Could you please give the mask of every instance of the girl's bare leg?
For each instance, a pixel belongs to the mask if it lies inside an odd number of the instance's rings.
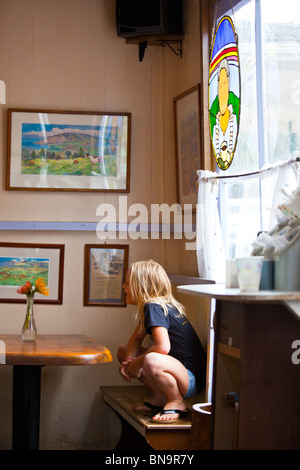
[[[153,387],[153,383],[152,381],[143,370],[141,375],[138,380],[139,380],[151,390],[152,394],[149,400],[151,404],[156,405],[160,407],[164,406],[166,399],[165,395],[159,390],[155,387]],[[126,344],[124,344],[119,347],[117,354],[118,361],[121,363],[126,359],[125,354],[126,348]],[[149,411],[149,408],[142,404],[135,407],[134,408],[135,411]],[[137,356],[145,353],[147,348],[141,348]]]
[[[187,392],[188,386],[188,372],[181,362],[171,356],[157,353],[150,353],[145,356],[143,368],[143,372],[156,393],[165,395],[166,399],[164,409],[178,409],[184,411],[186,406],[182,396]],[[160,416],[159,413],[153,417],[156,420],[167,420],[177,418],[179,414],[169,414]]]

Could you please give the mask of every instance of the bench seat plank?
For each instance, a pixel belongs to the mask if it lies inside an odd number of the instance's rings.
[[[142,412],[137,412],[132,409],[136,406],[149,400],[149,389],[144,386],[100,386],[103,396],[103,400],[137,431],[141,434],[152,447],[158,450],[181,449],[188,449],[190,444],[191,419],[192,417],[191,409],[193,404],[203,402],[206,391],[190,399],[185,400],[189,412],[186,417],[181,419],[174,423],[166,424],[162,424],[152,423],[151,418],[156,413],[152,411]]]

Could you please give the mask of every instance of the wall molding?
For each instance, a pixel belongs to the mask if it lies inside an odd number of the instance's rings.
[[[178,224],[146,224],[130,222],[132,223],[109,223],[87,222],[50,222],[16,221],[0,221],[0,231],[82,231],[101,231],[108,232],[112,231],[119,232],[145,232],[168,233],[172,233],[195,232],[196,228],[196,224],[190,224],[186,225]]]

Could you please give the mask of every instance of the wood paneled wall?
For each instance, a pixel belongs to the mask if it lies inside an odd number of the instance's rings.
[[[201,82],[202,41],[200,35],[200,0],[189,0],[185,2],[186,35],[183,42],[183,58],[176,57],[168,48],[148,46],[142,64],[138,59],[138,45],[129,45],[117,35],[115,25],[115,2],[110,0],[0,0],[0,79],[5,81],[7,90],[6,105],[0,105],[0,182],[0,221],[98,222],[96,211],[98,205],[107,202],[118,205],[118,194],[11,191],[5,191],[7,116],[7,108],[15,108],[90,111],[123,111],[132,113],[131,166],[131,189],[128,195],[128,206],[137,202],[145,204],[149,208],[152,203],[176,203],[176,179],[173,104],[173,97],[197,83]],[[99,386],[124,383],[118,373],[118,363],[114,362],[100,366],[69,368],[45,368],[42,374],[41,449],[101,449],[112,448],[120,433],[119,421],[101,400]],[[93,336],[110,349],[115,360],[118,345],[127,339],[135,324],[133,308],[83,307],[83,252],[85,243],[102,243],[93,232],[35,231],[0,231],[1,241],[52,243],[65,243],[64,301],[62,306],[35,305],[35,310],[38,333],[80,333]],[[129,263],[137,260],[152,258],[163,264],[168,271],[197,276],[196,253],[185,251],[184,240],[148,239],[129,240]],[[0,365],[0,449],[9,449],[11,445],[12,370]],[[0,331],[4,333],[19,333],[24,319],[24,305],[0,303]]]

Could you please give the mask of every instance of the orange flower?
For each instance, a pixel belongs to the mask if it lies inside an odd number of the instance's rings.
[[[33,295],[37,292],[44,295],[48,296],[49,292],[45,285],[44,279],[42,278],[37,278],[35,282],[35,289],[32,288],[32,285],[30,281],[26,281],[25,284],[17,289],[17,293],[20,294]]]
[[[45,282],[43,278],[37,278],[35,282],[35,291],[47,296],[49,295],[49,291],[46,287]]]
[[[30,281],[27,281],[25,284],[17,289],[17,293],[20,294],[31,294],[32,292],[32,285]]]

